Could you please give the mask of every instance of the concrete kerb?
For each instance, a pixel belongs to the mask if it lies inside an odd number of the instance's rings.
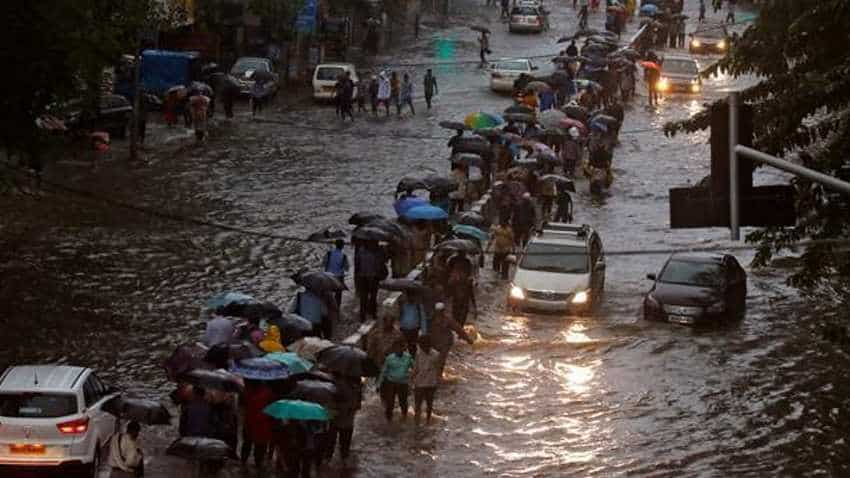
[[[362,324],[355,333],[345,338],[342,342],[343,344],[365,348],[365,339],[376,324],[376,320],[371,320]],[[401,296],[401,292],[394,292],[381,303],[379,317],[385,317],[389,315],[393,317],[398,317],[399,313],[399,300]],[[493,212],[490,206],[492,196],[489,191],[471,206],[469,210],[480,214],[492,222],[492,218]],[[406,277],[408,279],[417,280],[424,271],[425,266],[430,259],[432,254],[429,253],[426,257],[425,261],[417,265]]]

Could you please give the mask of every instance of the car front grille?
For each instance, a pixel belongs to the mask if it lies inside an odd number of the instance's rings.
[[[565,301],[573,294],[569,293],[562,293],[550,291],[536,291],[529,290],[527,293],[529,299],[539,300],[546,301]]]
[[[668,305],[664,305],[664,311],[668,314],[687,316],[698,316],[703,314],[703,308],[698,306],[688,306]]]

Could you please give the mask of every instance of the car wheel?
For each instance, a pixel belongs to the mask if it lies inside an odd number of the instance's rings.
[[[85,470],[83,474],[84,478],[98,478],[100,469],[101,459],[101,448],[99,442],[95,447],[93,458],[91,463]]]

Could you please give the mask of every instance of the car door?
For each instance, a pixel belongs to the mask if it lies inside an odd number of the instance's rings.
[[[593,234],[591,241],[592,263],[594,283],[597,292],[601,291],[604,289],[606,265],[603,246],[601,240],[598,235]]]
[[[106,444],[110,436],[115,429],[116,419],[114,416],[102,410],[104,403],[116,395],[110,394],[108,389],[93,372],[87,379],[83,389],[86,408],[85,414],[89,417],[91,427],[91,431],[87,436],[93,443],[89,443],[92,447],[96,442],[102,446]]]

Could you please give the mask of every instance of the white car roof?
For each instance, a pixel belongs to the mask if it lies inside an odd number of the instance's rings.
[[[695,63],[697,62],[696,58],[692,57],[693,56],[674,54],[670,54],[668,55],[664,55],[664,60],[668,60],[687,61],[691,61]]]
[[[81,378],[88,369],[83,367],[60,365],[24,365],[8,367],[0,378],[0,393],[11,391],[59,391],[70,392],[75,391],[78,386],[82,384]]]
[[[564,246],[586,248],[587,244],[585,239],[578,239],[575,235],[567,233],[561,233],[549,231],[548,235],[545,230],[543,235],[532,238],[529,242],[529,246],[537,243],[549,245],[560,245]]]
[[[355,69],[355,65],[351,63],[324,63],[317,65],[316,69],[324,67],[338,68],[342,68]]]

